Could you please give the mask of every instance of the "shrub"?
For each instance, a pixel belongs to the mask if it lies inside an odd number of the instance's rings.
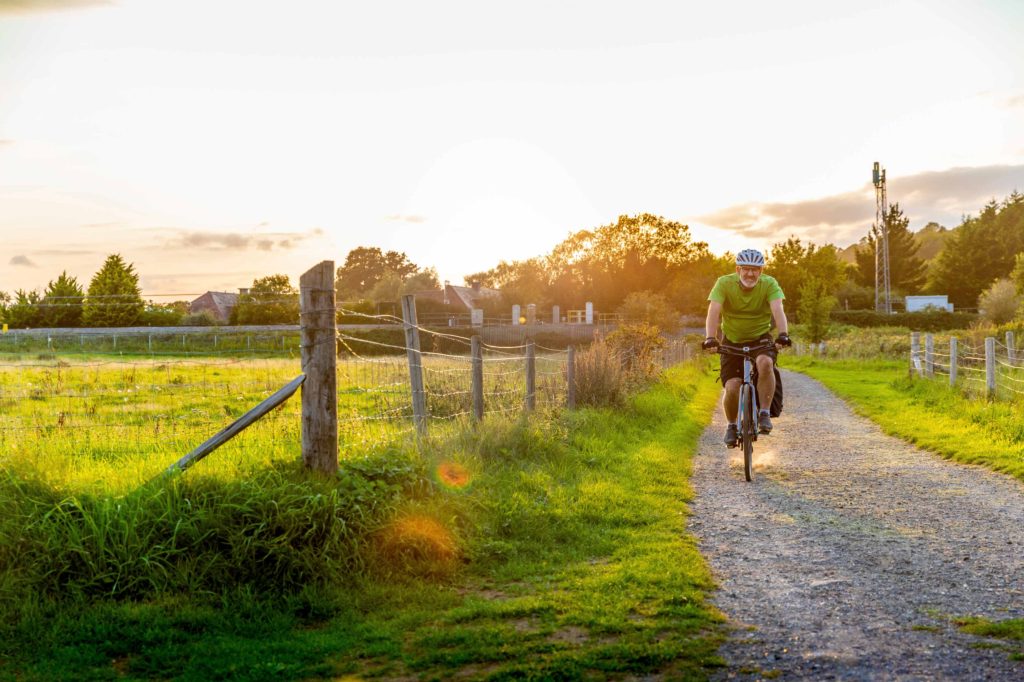
[[[616,406],[623,405],[627,390],[627,382],[626,373],[619,358],[604,339],[598,338],[587,348],[577,353],[575,360],[575,373],[576,403],[580,405],[603,406]]]
[[[1006,323],[1014,318],[1020,305],[1020,301],[1013,283],[1008,279],[999,279],[981,294],[978,301],[982,316],[989,322],[995,325]]]
[[[216,326],[221,323],[214,314],[208,310],[203,310],[197,313],[188,314],[181,318],[181,324],[185,326]]]
[[[628,384],[642,383],[658,375],[657,358],[657,351],[665,345],[665,341],[655,326],[645,323],[622,326],[608,335],[607,339],[608,347],[618,356]]]

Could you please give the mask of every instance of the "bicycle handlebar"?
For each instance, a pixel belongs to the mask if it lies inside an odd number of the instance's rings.
[[[760,350],[766,350],[776,346],[775,341],[762,341],[755,345],[749,345],[739,346],[724,344],[720,344],[716,349],[717,353],[726,355],[749,356],[750,353]]]

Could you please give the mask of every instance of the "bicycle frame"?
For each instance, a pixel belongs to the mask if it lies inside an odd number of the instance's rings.
[[[738,443],[742,448],[744,456],[744,473],[747,481],[752,481],[752,462],[753,442],[757,440],[758,430],[756,425],[758,416],[758,407],[757,386],[753,383],[754,363],[752,353],[764,349],[768,349],[774,346],[774,342],[762,342],[753,346],[738,346],[722,345],[717,349],[720,354],[736,355],[743,358],[743,380],[741,385],[738,403],[737,416],[735,423],[738,436]]]

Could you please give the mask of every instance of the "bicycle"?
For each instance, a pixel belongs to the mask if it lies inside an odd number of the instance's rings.
[[[752,353],[771,348],[775,345],[773,341],[764,341],[756,345],[734,346],[722,344],[717,347],[717,353],[738,356],[744,358],[743,377],[743,383],[741,384],[736,424],[738,436],[738,445],[742,445],[744,460],[744,472],[746,481],[752,481],[752,466],[753,444],[757,439],[758,431],[758,409],[757,386],[753,383],[754,363]]]

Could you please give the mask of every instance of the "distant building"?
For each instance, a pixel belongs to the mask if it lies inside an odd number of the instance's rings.
[[[930,307],[953,312],[953,304],[949,303],[947,295],[921,295],[919,296],[906,296],[905,299],[906,312],[912,312],[921,311]]]
[[[480,282],[474,282],[472,286],[455,286],[446,282],[443,289],[413,292],[419,300],[428,300],[465,309],[466,313],[475,308],[479,308],[484,300],[501,296],[499,290],[481,286]]]
[[[205,293],[190,303],[190,313],[195,314],[205,311],[209,311],[215,318],[226,323],[230,318],[230,314],[238,302],[239,294],[224,292],[211,292]],[[239,290],[246,294],[248,290]]]

